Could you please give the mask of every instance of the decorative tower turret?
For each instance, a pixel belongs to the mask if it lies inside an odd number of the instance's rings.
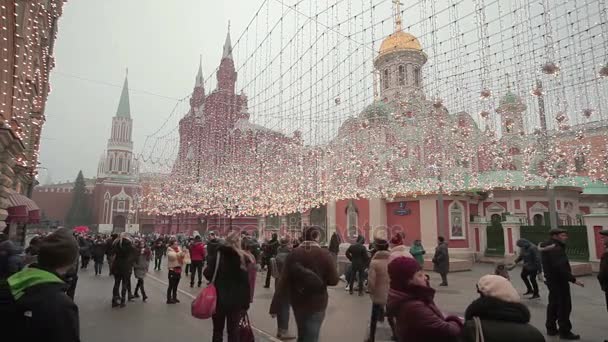
[[[382,43],[380,49],[378,57],[375,59],[374,64],[376,71],[379,76],[380,99],[390,102],[401,101],[407,98],[416,97],[426,98],[423,91],[422,68],[427,60],[427,56],[422,50],[421,44],[416,37],[411,34],[404,32],[402,28],[402,20],[399,0],[394,0],[394,19],[395,25],[394,32],[387,37]]]
[[[223,51],[221,62],[217,73],[218,87],[219,91],[227,92],[231,94],[235,94],[235,85],[237,77],[237,72],[236,74],[232,53],[232,47],[230,35],[230,26],[228,26],[228,30],[224,46]]]

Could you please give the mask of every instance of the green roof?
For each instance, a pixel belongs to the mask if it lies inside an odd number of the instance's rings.
[[[390,116],[395,110],[393,106],[383,101],[375,101],[366,107],[361,113],[360,117],[364,119],[387,118],[391,117]]]
[[[130,118],[130,105],[128,87],[128,80],[126,76],[125,78],[120,99],[116,114],[117,117]]]

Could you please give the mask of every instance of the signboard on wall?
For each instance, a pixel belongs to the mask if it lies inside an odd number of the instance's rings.
[[[394,214],[398,216],[406,216],[411,214],[411,209],[406,206],[406,203],[408,202],[399,202],[399,206],[398,208],[394,210]]]

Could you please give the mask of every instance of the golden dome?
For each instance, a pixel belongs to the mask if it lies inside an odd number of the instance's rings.
[[[422,51],[421,45],[417,38],[411,34],[402,31],[398,31],[391,34],[386,38],[382,42],[379,53],[382,55],[392,52],[406,50],[411,50]]]

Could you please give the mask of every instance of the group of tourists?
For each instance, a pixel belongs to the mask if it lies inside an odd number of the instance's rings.
[[[104,255],[108,260],[113,278],[112,307],[122,307],[135,298],[148,299],[143,282],[152,258],[165,257],[168,274],[167,304],[178,304],[177,289],[183,272],[189,272],[190,287],[202,287],[202,275],[217,288],[217,306],[213,316],[213,341],[223,341],[225,331],[229,341],[240,341],[240,328],[254,297],[256,273],[263,265],[267,270],[266,280],[274,278],[275,289],[268,313],[277,319],[277,337],[282,340],[318,341],[328,302],[328,287],[338,285],[339,279],[335,249],[320,247],[320,231],[310,226],[304,230],[301,239],[294,241],[274,235],[259,247],[251,236],[234,231],[222,238],[211,233],[204,239],[199,235],[180,241],[172,237],[132,237],[125,233],[108,236],[75,235],[67,229],[59,229],[49,235],[33,238],[24,254],[1,233],[0,240],[0,319],[5,324],[9,334],[22,340],[79,341],[78,308],[73,299],[78,267],[86,268],[85,256],[95,261],[95,276],[101,274]],[[389,238],[375,237],[370,249],[366,248],[362,236],[345,251],[351,262],[349,282],[352,293],[355,279],[359,280],[358,293],[363,294],[361,275],[367,272],[367,287],[371,300],[370,329],[366,341],[374,341],[378,322],[387,320],[396,341],[513,341],[528,342],[545,341],[543,334],[530,324],[531,314],[506,274],[484,275],[475,285],[480,296],[465,309],[464,317],[444,314],[434,301],[435,291],[430,285],[429,276],[423,271],[425,250],[417,240],[409,250],[404,244],[402,234]],[[572,307],[569,284],[584,285],[572,275],[566,252],[567,230],[553,229],[548,241],[537,246],[523,239],[516,242],[521,249],[515,263],[523,262],[521,277],[532,300],[540,295],[536,278],[542,270],[549,293],[545,328],[548,336],[558,336],[563,340],[577,340],[581,337],[573,333],[569,317]],[[449,262],[446,241],[440,237],[433,260],[435,270],[441,275],[443,285],[447,285],[447,269],[443,263]],[[608,251],[602,257],[598,278],[604,293],[608,292]],[[289,332],[290,309],[296,318],[297,336]],[[608,231],[600,231],[605,244],[608,249]],[[133,274],[137,280],[135,288],[131,293],[131,278]]]

